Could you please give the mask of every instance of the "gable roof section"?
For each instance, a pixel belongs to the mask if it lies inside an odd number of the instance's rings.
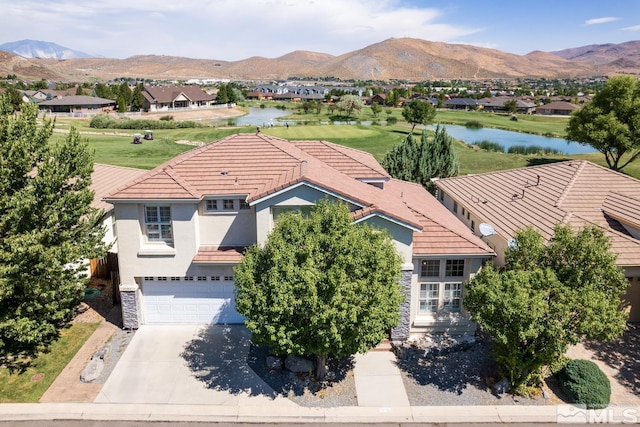
[[[608,194],[603,203],[602,208],[605,214],[619,221],[630,225],[640,230],[640,193],[635,194],[636,198],[630,195],[625,195],[611,190]]]
[[[115,189],[147,173],[147,170],[138,169],[116,166],[101,164],[94,164],[93,172],[91,176],[92,180],[91,189],[94,193],[94,198],[91,206],[98,209],[102,209],[107,212],[113,209],[112,205],[102,200],[104,197]]]
[[[181,95],[183,95],[193,102],[204,101],[211,101],[215,99],[215,96],[207,93],[198,86],[190,85],[184,85],[180,86],[144,86],[143,95],[152,103],[169,103],[173,101]]]
[[[380,179],[387,180],[391,177],[387,173],[371,154],[325,141],[291,141],[295,146],[337,170],[355,179],[367,180]]]
[[[441,179],[434,182],[436,186],[451,196],[475,215],[491,224],[499,234],[506,238],[512,237],[518,229],[531,225],[539,230],[546,240],[552,237],[555,224],[564,223],[577,227],[593,224],[601,227],[612,239],[612,249],[619,254],[618,264],[623,265],[640,265],[640,241],[629,234],[615,217],[622,215],[632,221],[637,220],[637,211],[630,215],[638,204],[638,195],[640,191],[640,181],[633,178],[586,161],[567,161],[537,166],[483,174]]]
[[[384,192],[393,194],[400,198],[414,214],[423,228],[422,232],[415,232],[413,236],[413,255],[448,255],[457,254],[494,256],[494,251],[487,244],[474,234],[419,184],[393,179],[385,185]]]

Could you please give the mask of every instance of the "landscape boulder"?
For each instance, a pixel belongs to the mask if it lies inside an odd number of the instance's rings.
[[[292,372],[297,373],[308,373],[314,371],[314,363],[307,359],[301,357],[295,356],[288,356],[285,361],[285,365],[286,369]]]

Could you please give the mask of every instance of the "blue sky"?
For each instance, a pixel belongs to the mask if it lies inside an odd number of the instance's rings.
[[[179,0],[90,0],[0,0],[0,43],[29,39],[54,42],[69,48],[112,58],[124,58],[135,55],[150,54],[226,60],[237,60],[254,56],[277,57],[295,50],[305,50],[339,55],[393,37],[408,37],[493,48],[516,54],[525,54],[534,50],[550,51],[592,44],[617,43],[640,39],[640,0],[634,0],[456,0]]]

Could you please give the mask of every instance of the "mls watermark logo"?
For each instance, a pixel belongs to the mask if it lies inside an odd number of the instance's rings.
[[[601,409],[587,409],[585,405],[558,405],[556,411],[556,422],[560,424],[634,424],[638,423],[639,417],[639,413],[638,408],[632,407],[609,407]]]

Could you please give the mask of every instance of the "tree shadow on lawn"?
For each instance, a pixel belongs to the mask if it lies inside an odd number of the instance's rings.
[[[474,387],[480,390],[490,392],[490,386],[498,381],[497,367],[490,356],[490,344],[483,341],[465,350],[459,349],[450,351],[425,353],[425,349],[412,347],[403,348],[397,351],[397,365],[402,370],[412,379],[421,385],[432,385],[441,390],[461,395],[466,388]]]
[[[637,357],[640,350],[640,323],[629,323],[623,335],[615,340],[605,343],[594,341],[585,342],[585,348],[594,352],[595,357],[618,371],[615,377],[622,385],[636,395],[640,395],[640,358]]]

